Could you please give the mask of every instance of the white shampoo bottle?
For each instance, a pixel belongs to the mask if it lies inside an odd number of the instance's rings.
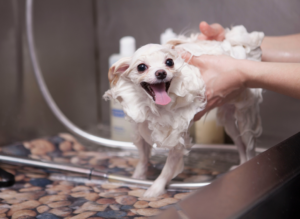
[[[177,37],[177,36],[173,31],[171,28],[169,28],[164,31],[166,32],[163,32],[160,36],[160,42],[162,45],[168,42],[168,41],[173,39]]]
[[[125,119],[126,116],[122,108],[121,104],[116,101],[112,100],[111,102],[110,100],[111,116],[111,139],[115,140],[132,142],[132,138],[133,134],[133,129],[132,125],[129,121]],[[120,39],[120,54],[114,54],[109,57],[109,67],[110,67],[121,58],[131,56],[135,51],[136,46],[135,45],[135,39],[130,36],[126,36]]]

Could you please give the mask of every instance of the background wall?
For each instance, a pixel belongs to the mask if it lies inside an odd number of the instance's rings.
[[[63,112],[76,124],[84,128],[98,124],[97,105],[99,99],[97,89],[97,61],[95,55],[95,30],[93,14],[93,1],[74,1],[70,0],[62,1],[43,1],[35,1],[34,8],[34,32],[38,58],[47,84],[53,97]],[[0,0],[0,127],[0,144],[41,136],[53,135],[60,131],[65,131],[64,127],[53,116],[40,93],[32,71],[27,48],[27,41],[25,31],[25,0]]]
[[[209,23],[217,22],[226,27],[233,25],[243,24],[249,31],[263,31],[267,35],[286,35],[300,32],[299,15],[300,2],[296,0],[281,1],[277,0],[253,1],[227,0],[154,0],[150,1],[128,0],[89,0],[85,1],[75,0],[39,0],[34,3],[34,22],[37,51],[45,79],[54,98],[60,108],[74,123],[83,128],[94,130],[100,124],[109,125],[109,105],[100,98],[108,88],[107,74],[108,68],[108,57],[113,53],[118,53],[120,38],[127,35],[135,36],[138,47],[148,43],[159,43],[159,36],[166,28],[171,27],[176,33],[189,33],[198,31],[198,23],[203,20]],[[54,134],[65,130],[52,114],[46,105],[39,91],[33,75],[27,50],[24,28],[24,0],[0,0],[0,144],[41,136]],[[265,90],[263,103],[261,109],[264,131],[259,141],[259,146],[271,146],[299,131],[300,117],[300,101]]]

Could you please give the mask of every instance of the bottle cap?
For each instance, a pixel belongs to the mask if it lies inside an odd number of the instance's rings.
[[[160,36],[160,43],[163,44],[167,43],[168,41],[177,37],[177,36],[173,31],[171,28],[169,28],[164,31],[166,32],[163,32]]]
[[[129,56],[133,55],[133,52],[134,54],[136,48],[135,43],[135,38],[131,36],[125,36],[120,39],[120,54],[123,56]]]

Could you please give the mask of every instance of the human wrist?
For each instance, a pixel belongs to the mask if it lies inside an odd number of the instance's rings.
[[[256,61],[244,60],[238,60],[236,65],[237,71],[240,76],[240,79],[243,86],[249,88],[251,87],[251,81],[253,81],[253,79],[254,75],[250,73],[249,68],[250,70],[253,66],[253,62],[255,62]]]
[[[266,81],[270,81],[274,78],[269,78],[269,73],[275,71],[277,71],[276,70],[278,66],[279,68],[278,63],[251,61],[249,60],[245,60],[245,64],[243,67],[243,71],[246,76],[245,85],[248,88],[264,88]]]

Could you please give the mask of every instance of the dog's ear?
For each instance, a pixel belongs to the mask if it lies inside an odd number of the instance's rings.
[[[111,86],[117,85],[116,84],[119,79],[120,75],[124,73],[129,67],[131,61],[131,57],[125,57],[123,58],[122,58],[114,64],[113,64],[109,70],[108,74],[108,78]]]

